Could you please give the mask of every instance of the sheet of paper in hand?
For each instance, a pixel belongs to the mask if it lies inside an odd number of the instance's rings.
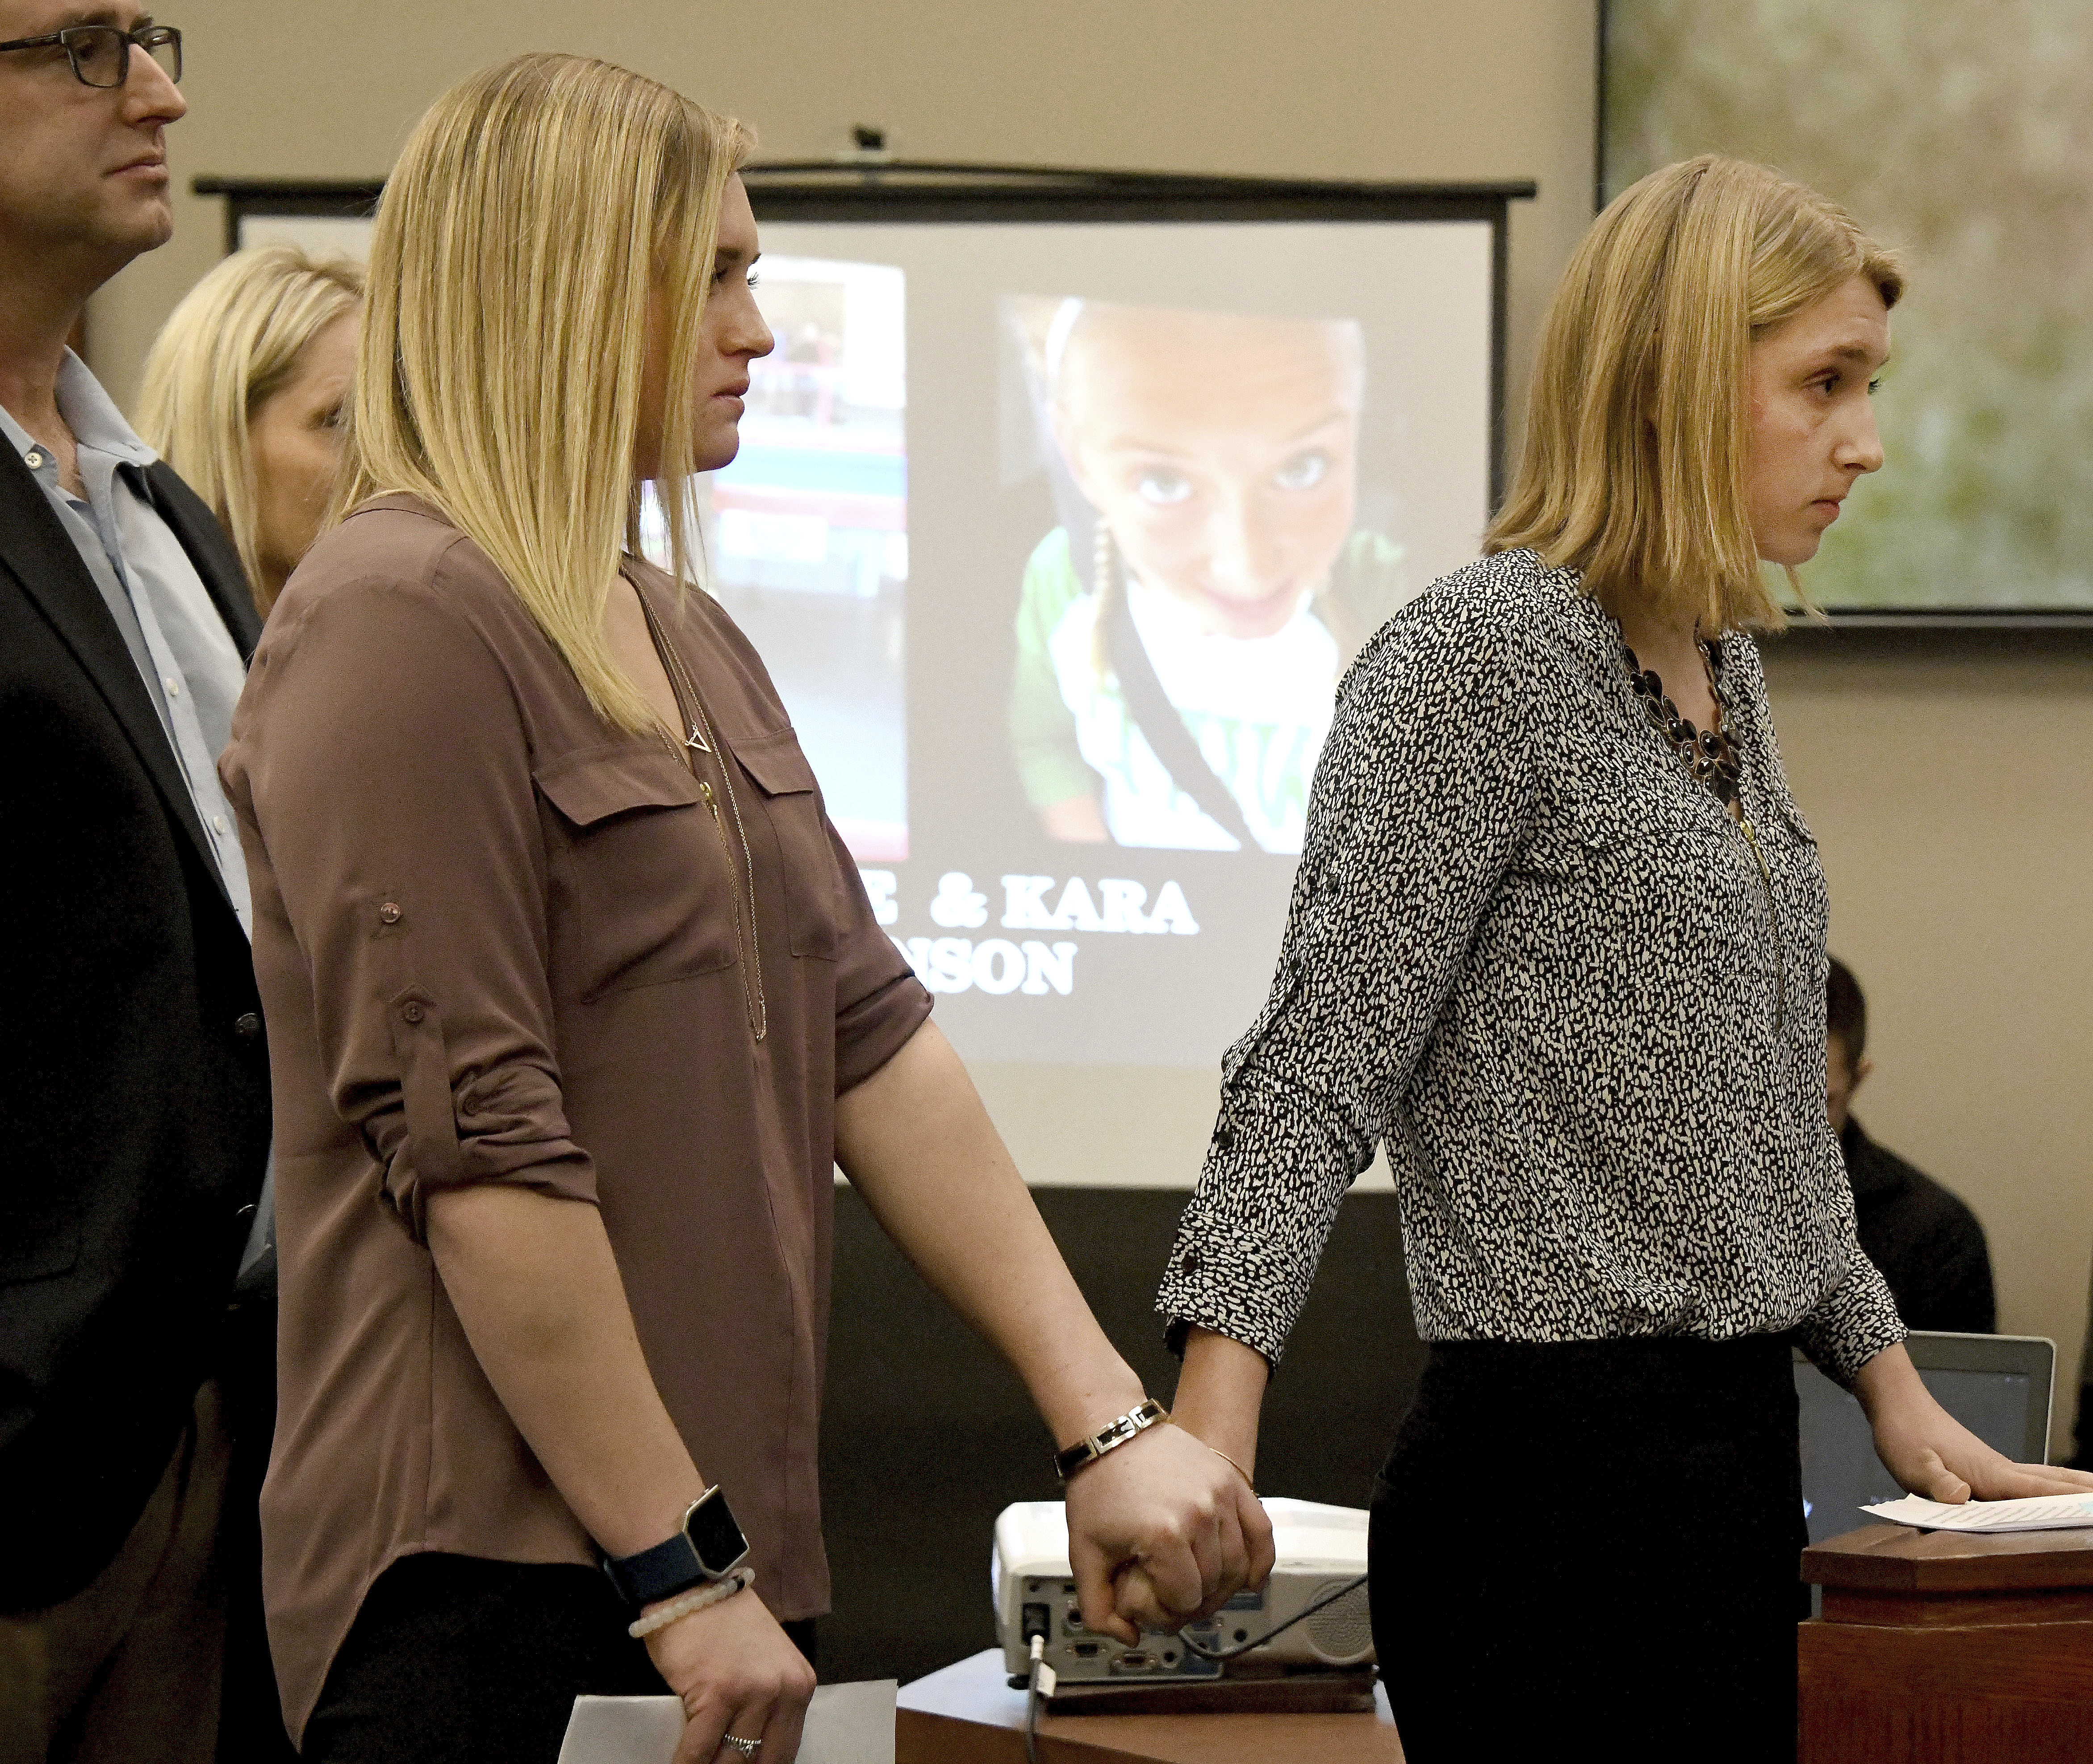
[[[578,1697],[558,1757],[558,1764],[670,1764],[683,1728],[682,1705],[674,1697]],[[809,1708],[798,1756],[800,1764],[894,1764],[897,1683],[884,1680],[820,1687]]]
[[[1976,1533],[1994,1533],[2074,1528],[2093,1528],[2093,1493],[1967,1502],[1952,1506],[1909,1495],[1899,1500],[1866,1506],[1861,1510],[1878,1518],[1913,1528]]]

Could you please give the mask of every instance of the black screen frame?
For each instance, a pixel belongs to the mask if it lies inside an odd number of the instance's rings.
[[[748,165],[742,173],[758,223],[769,221],[955,224],[1065,223],[1123,223],[1482,222],[1492,228],[1489,508],[1500,504],[1504,488],[1510,204],[1536,196],[1534,181],[1431,183],[1262,178],[1104,170],[878,160],[874,162],[787,161]],[[282,216],[367,219],[374,215],[384,184],[374,180],[272,180],[200,176],[191,185],[194,194],[224,199],[226,252],[236,250],[247,219]]]

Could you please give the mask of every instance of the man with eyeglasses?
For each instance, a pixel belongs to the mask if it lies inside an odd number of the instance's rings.
[[[9,1536],[0,1563],[0,1758],[210,1760],[217,1746],[226,1596],[220,1518],[231,1458],[222,1389],[228,1310],[268,1158],[267,1060],[246,936],[249,900],[243,856],[214,769],[259,625],[235,554],[206,507],[142,444],[67,341],[93,290],[172,231],[164,128],[181,117],[180,33],[145,19],[132,0],[0,0],[0,821],[9,842],[0,875],[0,1502]]]

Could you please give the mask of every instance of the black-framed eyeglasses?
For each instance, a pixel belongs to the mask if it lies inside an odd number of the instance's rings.
[[[128,80],[132,49],[143,50],[175,84],[180,81],[183,63],[180,30],[163,25],[145,24],[127,31],[113,25],[87,24],[73,26],[46,35],[0,42],[0,52],[39,48],[63,47],[78,80],[93,89],[119,89]]]

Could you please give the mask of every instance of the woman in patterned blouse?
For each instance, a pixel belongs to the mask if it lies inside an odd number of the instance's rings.
[[[1615,1757],[1792,1757],[1801,1513],[1790,1341],[1855,1391],[1886,1464],[1907,1489],[1951,1502],[2093,1488],[2086,1474],[2012,1464],[1947,1416],[1915,1376],[1888,1289],[1861,1251],[1824,1099],[1825,885],[1814,840],[1782,774],[1752,631],[1782,623],[1759,567],[1806,561],[1859,479],[1883,463],[1870,398],[1902,280],[1895,261],[1831,203],[1757,167],[1705,158],[1656,172],[1610,205],[1578,249],[1553,302],[1541,342],[1518,478],[1478,563],[1436,584],[1385,626],[1347,675],[1318,773],[1286,937],[1268,1005],[1225,1061],[1221,1114],[1158,1299],[1185,1353],[1176,1419],[1249,1469],[1261,1400],[1345,1189],[1385,1142],[1399,1191],[1414,1311],[1431,1359],[1376,1492],[1372,1550],[1374,1632],[1408,1757],[1416,1762],[1525,1755],[1565,1735],[1592,1736]],[[1121,1611],[1161,1618],[1138,1573],[1122,1582]],[[1527,1523],[1468,1509],[1515,1496]]]

